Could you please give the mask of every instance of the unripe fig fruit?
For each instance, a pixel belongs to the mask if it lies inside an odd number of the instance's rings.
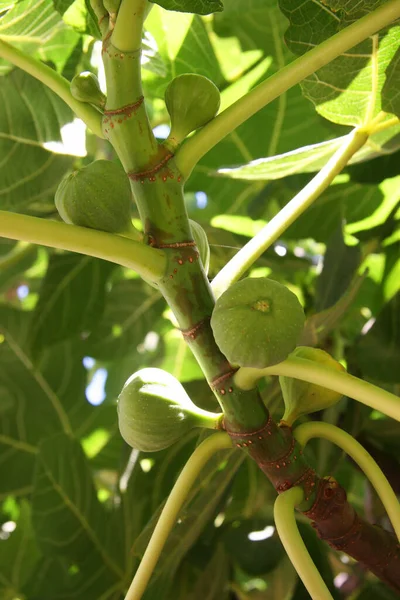
[[[129,181],[123,169],[119,164],[105,160],[98,160],[66,176],[60,183],[55,195],[55,201],[56,207],[62,219],[67,223],[113,233],[128,233],[133,227],[130,214],[132,197]]]
[[[220,349],[232,364],[244,367],[264,368],[283,361],[295,347],[303,329],[305,319],[303,310],[296,296],[285,286],[275,281],[265,278],[248,278],[235,283],[224,292],[217,300],[211,319],[211,324],[216,342]]]
[[[197,74],[183,74],[174,78],[165,90],[165,100],[167,109],[171,119],[171,131],[169,136],[165,143],[167,147],[173,150],[186,138],[189,133],[203,126],[213,118],[217,114],[220,104],[220,93],[218,89],[212,81],[205,77]]]
[[[93,73],[86,71],[75,76],[70,83],[70,90],[73,97],[79,101],[92,104],[103,110],[106,102],[106,97],[100,88],[99,82],[97,78]]]
[[[342,394],[317,385],[296,379],[280,375],[279,380],[285,404],[285,411],[282,420],[284,423],[290,426],[301,416],[317,411],[325,409],[337,403],[341,399]],[[289,355],[294,358],[299,358],[306,359],[311,361],[338,371],[345,371],[344,367],[325,351],[316,348],[299,346]]]
[[[148,452],[158,451],[168,447],[178,440],[190,430],[196,427],[217,428],[221,415],[202,410],[193,403],[180,383],[174,376],[158,368],[143,368],[130,377],[125,384],[118,399],[118,413],[120,433],[127,443],[134,448]]]
[[[119,9],[120,3],[121,5],[121,0],[103,0],[103,4],[105,9],[106,9],[109,14],[117,13]]]
[[[201,225],[193,220],[189,219],[192,235],[200,254],[200,258],[204,268],[207,275],[208,273],[209,266],[210,260],[210,247],[209,247],[207,235]]]

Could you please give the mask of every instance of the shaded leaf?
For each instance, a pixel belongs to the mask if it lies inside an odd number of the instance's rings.
[[[400,96],[399,92],[400,82],[400,49],[397,50],[386,70],[386,79],[382,91],[382,108],[388,112],[393,113],[400,118]]]
[[[42,441],[39,448],[32,499],[33,521],[38,539],[44,554],[52,556],[59,555],[78,563],[84,569],[90,567],[93,572],[106,579],[109,584],[123,577],[122,567],[118,559],[118,535],[110,529],[110,518],[106,516],[104,508],[97,499],[89,467],[80,444],[62,433]]]
[[[285,554],[285,552],[275,528],[272,520],[256,519],[237,521],[230,525],[223,534],[223,539],[226,550],[239,567],[251,575],[256,576],[264,575],[276,567]]]
[[[96,424],[93,417],[97,410],[102,411],[89,405],[85,398],[86,373],[82,364],[82,356],[77,345],[68,343],[55,346],[46,350],[42,355],[39,364],[35,365],[30,357],[28,340],[30,323],[30,314],[10,308],[0,308],[0,332],[4,338],[0,346],[0,447],[1,451],[0,470],[0,497],[5,494],[25,494],[30,491],[34,463],[38,445],[41,439],[65,429],[73,428],[78,435],[86,435]]]
[[[384,199],[381,189],[376,186],[368,186],[350,182],[341,183],[339,178],[339,182],[329,187],[305,213],[298,218],[288,229],[282,237],[286,239],[302,239],[311,237],[318,241],[327,243],[333,231],[337,229],[344,220],[347,225],[361,221],[372,215],[380,206]],[[283,190],[284,198],[280,201],[281,205],[286,204],[287,191]]]
[[[33,315],[31,334],[32,346],[36,355],[46,346],[71,338],[87,335],[97,323],[103,313],[107,280],[115,266],[111,263],[97,259],[72,253],[51,254],[48,268],[40,290],[39,299]]]
[[[104,313],[95,330],[87,339],[87,353],[96,358],[104,360],[113,359],[117,357],[123,358],[130,354],[137,352],[137,346],[143,343],[146,335],[151,331],[157,330],[157,324],[165,307],[164,303],[159,292],[147,285],[140,279],[130,279],[115,282],[105,298],[105,306]],[[158,342],[158,333],[154,339],[155,347]]]
[[[201,569],[187,569],[185,574],[189,589],[177,594],[177,586],[172,591],[169,599],[174,600],[180,598],[183,600],[197,600],[201,598],[203,600],[227,600],[229,597],[229,558],[221,543],[215,545],[215,550],[212,552],[211,557]],[[180,587],[182,590],[182,584],[177,577]],[[211,549],[207,548],[210,554]]]
[[[223,10],[223,3],[219,0],[151,0],[165,9],[173,11],[177,11],[195,13],[203,15],[206,15],[214,12]]]
[[[22,592],[24,585],[35,571],[40,558],[40,552],[37,545],[31,522],[31,512],[29,503],[23,500],[20,505],[20,514],[16,524],[16,529],[11,534],[8,539],[0,539],[0,592],[3,598],[8,598],[10,594],[16,595]]]
[[[329,308],[334,305],[347,290],[360,263],[361,259],[360,246],[347,246],[344,241],[342,225],[332,234],[325,253],[322,271],[317,280],[316,289],[315,307],[318,312]]]
[[[53,0],[53,4],[56,11],[63,15],[67,10],[73,3],[76,0]]]
[[[357,297],[361,287],[365,279],[365,276],[355,277],[344,294],[339,299],[336,303],[325,310],[315,313],[308,317],[298,345],[311,346],[321,346],[322,342],[330,332],[334,330],[351,308]]]
[[[60,128],[72,119],[72,112],[53,92],[32,77],[19,70],[14,70],[7,76],[0,78],[0,92],[3,108],[0,114],[0,155],[2,159],[0,163],[0,208],[17,212],[29,210],[37,212],[54,210],[53,196],[61,178],[72,164],[72,157],[54,154],[43,147],[45,142],[61,140]],[[23,165],[23,176],[20,175]]]
[[[400,363],[400,293],[398,292],[389,303],[386,304],[369,331],[360,340],[354,349],[361,369],[364,376],[379,381],[384,381],[394,383],[400,382],[400,372],[398,367]]]

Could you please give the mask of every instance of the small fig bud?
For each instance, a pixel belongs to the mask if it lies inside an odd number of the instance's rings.
[[[118,416],[120,433],[127,443],[134,448],[148,452],[158,451],[168,447],[178,440],[190,430],[196,427],[217,428],[222,415],[213,413],[200,409],[193,403],[180,383],[174,376],[158,368],[144,368],[132,375],[125,384],[118,399]]]
[[[215,117],[219,109],[220,103],[220,94],[218,89],[212,81],[205,77],[197,74],[183,74],[174,78],[165,90],[165,100],[167,109],[171,119],[171,130],[165,145],[172,150],[176,149],[189,133],[203,126]]]
[[[285,411],[282,420],[285,424],[291,426],[300,416],[304,415],[327,408],[335,404],[341,399],[342,395],[339,393],[317,385],[285,376],[280,376],[279,380],[285,405]],[[326,352],[320,349],[300,346],[291,353],[291,357],[306,359],[338,371],[345,371],[344,367]]]
[[[207,235],[202,227],[196,222],[190,219],[189,220],[192,234],[197,247],[199,251],[201,261],[205,271],[207,275],[208,273],[209,266],[210,260],[210,247],[209,247]]]
[[[97,78],[93,73],[86,71],[75,76],[70,83],[70,90],[73,97],[79,101],[92,104],[102,110],[104,108],[106,101],[106,97],[100,88],[99,82]]]
[[[105,160],[98,160],[66,176],[60,183],[55,195],[55,201],[56,207],[62,219],[67,223],[114,233],[128,233],[133,227],[130,214],[132,197],[129,181],[123,169],[119,164]]]
[[[275,281],[265,278],[247,278],[235,283],[224,292],[217,300],[211,319],[211,324],[216,342],[220,349],[232,364],[244,367],[264,368],[283,361],[295,347],[303,329],[305,319],[303,310],[296,296],[285,286]]]

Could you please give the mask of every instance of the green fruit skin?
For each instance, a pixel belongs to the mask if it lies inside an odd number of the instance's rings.
[[[285,404],[285,411],[281,421],[290,426],[301,416],[314,412],[325,409],[335,404],[342,398],[342,394],[333,391],[320,386],[285,376],[280,376],[279,380]],[[325,351],[316,348],[299,346],[291,353],[291,357],[306,359],[335,370],[344,372],[345,368]]]
[[[103,0],[103,4],[108,13],[112,14],[113,13],[117,13],[119,9],[120,3],[121,5],[121,0]]]
[[[247,278],[235,283],[218,298],[211,319],[211,324],[216,342],[231,364],[243,367],[264,368],[282,361],[292,352],[300,338],[304,326],[305,318],[303,310],[296,296],[285,286],[275,281],[265,278]]]
[[[220,106],[220,92],[213,82],[207,78],[203,76],[195,74],[183,74],[174,78],[165,90],[165,100],[167,109],[171,119],[171,131],[166,144],[167,146],[176,147],[186,138],[188,134],[203,126],[216,116]]]
[[[218,428],[218,423],[222,416],[217,414],[202,410],[193,403],[180,383],[174,376],[158,368],[144,368],[131,376],[125,384],[118,399],[118,415],[120,432],[125,441],[132,447],[147,452],[153,452],[165,449],[177,441],[190,430],[196,427]]]
[[[113,233],[126,233],[132,229],[131,214],[131,208],[132,196],[129,181],[121,166],[110,161],[98,160],[79,170],[65,177],[60,183],[55,195],[55,201],[56,207],[62,219],[67,223]]]
[[[192,235],[200,254],[200,258],[204,268],[206,274],[208,274],[210,259],[210,247],[209,247],[207,235],[202,227],[196,222],[190,219],[189,219]]]
[[[75,76],[70,83],[70,90],[73,97],[79,101],[92,104],[102,109],[104,108],[106,101],[106,97],[101,90],[98,79],[93,73],[86,71]]]

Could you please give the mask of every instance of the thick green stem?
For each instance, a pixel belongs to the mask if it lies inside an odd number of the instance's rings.
[[[237,253],[223,268],[214,279],[211,285],[214,295],[218,297],[235,281],[239,279],[251,266],[281,235],[329,186],[333,180],[346,166],[351,158],[368,140],[368,134],[362,129],[356,129],[346,137],[344,142],[322,169],[274,218]]]
[[[0,39],[0,57],[4,58],[31,75],[40,81],[57,94],[88,127],[99,137],[104,138],[101,127],[101,123],[102,115],[98,110],[89,104],[78,101],[71,94],[69,81],[46,65],[10,45],[6,42]]]
[[[264,369],[247,368],[240,368],[236,373],[234,378],[237,386],[244,390],[253,389],[261,378],[273,375],[290,377],[312,383],[335,391],[358,401],[399,421],[400,421],[400,397],[347,373],[334,370],[306,359],[289,357],[285,361]]]
[[[398,538],[400,541],[400,505],[393,490],[384,474],[372,457],[353,437],[343,430],[331,424],[320,422],[309,422],[299,426],[294,430],[293,435],[303,447],[307,444],[309,440],[316,437],[326,439],[332,442],[344,450],[359,466],[373,485],[385,508]]]
[[[217,433],[204,440],[192,454],[178,478],[172,490],[164,507],[141,562],[124,600],[140,600],[147,586],[169,534],[173,527],[180,511],[193,485],[203,468],[211,457],[218,451],[224,449],[232,449],[232,443],[227,433]]]
[[[310,595],[313,600],[333,600],[331,595],[312,559],[300,535],[297,525],[294,513],[295,507],[302,502],[304,493],[300,487],[294,487],[277,496],[274,506],[274,516],[276,527],[282,543],[292,563]]]
[[[198,133],[186,142],[179,151],[176,158],[178,168],[186,180],[194,167],[205,154],[227,135],[261,109],[289,89],[339,56],[400,17],[400,0],[391,0],[352,24],[298,58],[252,90],[217,116]]]
[[[148,11],[148,0],[122,0],[115,25],[112,35],[112,43],[115,47],[124,52],[131,52],[136,50],[141,47],[142,37],[142,30],[144,21]]]
[[[153,282],[157,282],[163,277],[166,267],[166,257],[164,252],[121,236],[77,226],[30,216],[0,210],[0,236],[8,238],[75,252],[107,260],[131,269],[135,271],[144,278]]]

